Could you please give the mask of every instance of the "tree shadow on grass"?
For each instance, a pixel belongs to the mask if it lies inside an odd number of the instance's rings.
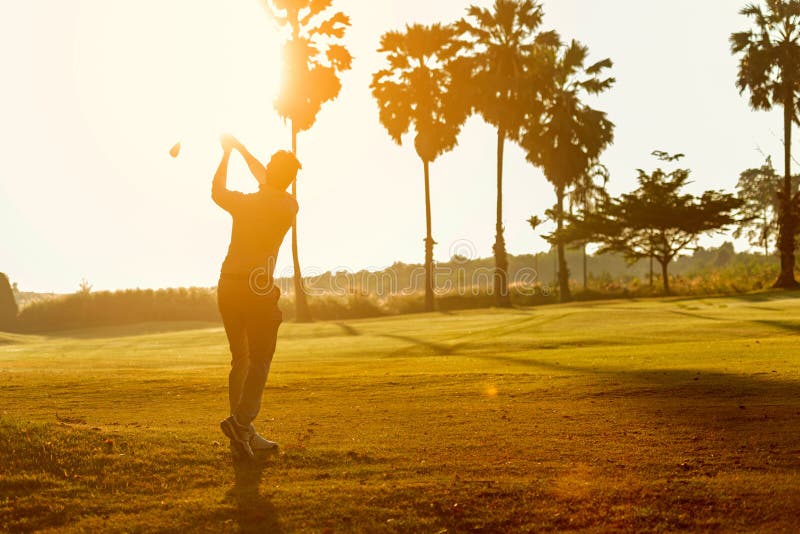
[[[342,322],[338,322],[334,324],[342,329],[343,333],[348,336],[361,336],[360,332],[352,326]]]
[[[800,291],[794,290],[769,290],[750,293],[704,296],[691,295],[675,297],[670,297],[668,300],[672,302],[693,301],[704,300],[702,301],[733,300],[754,303],[761,303],[786,300],[791,300],[800,299]]]
[[[714,321],[728,321],[729,319],[710,316],[686,311],[674,310],[670,310],[671,313],[687,317],[707,320]]]
[[[227,492],[226,497],[235,503],[236,507],[232,519],[238,526],[240,532],[251,533],[281,533],[285,531],[282,525],[276,508],[268,496],[261,493],[260,485],[265,469],[269,463],[269,457],[258,454],[255,459],[248,459],[233,457],[232,462],[234,473],[234,486]]]
[[[793,403],[800,391],[800,382],[782,377],[777,371],[742,374],[692,369],[630,369],[579,366],[522,357],[502,356],[483,356],[474,355],[470,357],[501,363],[527,366],[545,372],[573,373],[577,376],[592,376],[603,379],[596,394],[601,396],[611,393],[617,396],[635,398],[645,407],[650,397],[656,408],[660,399],[686,400],[691,398],[709,402],[716,400],[751,398],[764,402],[781,401]],[[793,325],[789,328],[800,330],[800,326]],[[703,420],[696,420],[696,424],[702,426]]]
[[[382,334],[382,337],[406,342],[429,350],[438,355],[451,355],[458,347],[449,346],[420,339],[409,336],[390,334]]]
[[[754,320],[752,322],[776,328],[786,331],[794,333],[800,333],[800,323],[787,321],[775,320]]]
[[[800,299],[800,290],[770,290],[761,292],[735,295],[731,295],[729,298],[731,298],[748,302],[768,302],[786,300],[793,300]]]

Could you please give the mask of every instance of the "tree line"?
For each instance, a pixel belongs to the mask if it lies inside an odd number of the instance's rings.
[[[153,322],[219,322],[215,288],[132,289],[113,291],[96,291],[88,284],[68,295],[23,293],[0,272],[0,344],[7,341],[1,332],[38,333]],[[396,263],[382,271],[328,272],[304,280],[309,296],[309,309],[316,319],[334,321],[417,313],[424,310],[424,296],[417,289],[424,274],[423,264]],[[670,288],[673,294],[692,296],[735,294],[769,287],[778,272],[770,257],[751,253],[736,253],[731,242],[716,248],[699,248],[675,260],[670,267]],[[436,309],[443,311],[486,308],[493,305],[493,258],[470,259],[456,255],[449,261],[435,263]],[[574,298],[581,301],[622,298],[645,298],[659,295],[645,259],[631,265],[618,253],[590,256],[583,268],[587,284],[574,292]],[[515,306],[537,306],[558,302],[558,295],[551,284],[556,277],[556,250],[509,257],[510,298]],[[293,278],[275,280],[286,294],[279,304],[286,320],[294,320],[295,304],[292,292]],[[568,264],[578,272],[581,268],[581,250],[567,249]],[[539,276],[530,277],[532,268]]]

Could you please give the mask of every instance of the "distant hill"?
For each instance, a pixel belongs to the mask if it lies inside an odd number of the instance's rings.
[[[311,294],[350,293],[375,294],[381,296],[410,293],[421,289],[424,272],[422,264],[407,264],[399,262],[381,271],[329,272],[305,280]],[[760,277],[771,276],[771,271],[777,268],[778,261],[775,257],[749,253],[737,253],[730,242],[716,248],[699,248],[691,254],[679,257],[669,266],[670,277],[701,277],[705,274],[736,271],[743,279],[739,283],[741,291],[760,289]],[[590,289],[604,290],[611,286],[624,286],[636,280],[641,285],[649,284],[650,261],[642,260],[630,265],[621,255],[587,255],[586,266]],[[449,262],[436,262],[436,287],[454,290],[467,289],[486,292],[491,286],[494,259],[490,258],[470,259],[455,256]],[[552,251],[535,254],[509,256],[509,284],[527,284],[547,288],[556,286],[556,254]],[[579,250],[567,250],[567,261],[571,279],[577,287],[581,286],[583,278],[583,253]],[[292,279],[287,278],[276,281],[285,294],[292,292]],[[655,285],[660,287],[660,266],[655,262],[654,269]]]

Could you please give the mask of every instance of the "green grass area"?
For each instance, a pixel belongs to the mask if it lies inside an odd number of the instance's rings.
[[[0,335],[0,530],[106,531],[395,532],[497,532],[543,530],[609,531],[673,531],[677,529],[774,532],[795,530],[800,509],[800,370],[800,295],[766,293],[733,298],[601,302],[528,309],[474,311],[283,327],[258,427],[282,445],[281,452],[250,463],[233,461],[217,424],[227,413],[227,348],[222,328],[198,323],[142,325],[36,336]]]

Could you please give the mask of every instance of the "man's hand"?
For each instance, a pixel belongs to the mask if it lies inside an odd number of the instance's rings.
[[[223,134],[220,138],[220,142],[223,149],[226,153],[230,153],[239,143],[232,135],[228,134]]]

